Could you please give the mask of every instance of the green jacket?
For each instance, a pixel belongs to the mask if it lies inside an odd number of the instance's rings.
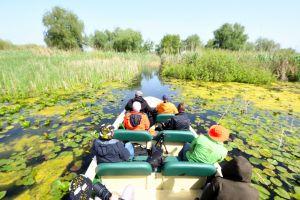
[[[200,135],[192,141],[190,149],[186,154],[186,156],[189,161],[203,163],[214,164],[214,163],[222,161],[226,156],[228,151],[227,150],[223,145],[223,144],[224,143],[215,141],[208,136],[202,135]]]

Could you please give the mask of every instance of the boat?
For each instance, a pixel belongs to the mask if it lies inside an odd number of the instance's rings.
[[[111,191],[120,193],[129,183],[134,189],[135,199],[151,200],[184,199],[194,199],[200,195],[202,187],[206,181],[206,177],[214,174],[221,169],[218,164],[213,165],[209,164],[178,161],[177,156],[184,142],[190,142],[198,135],[190,125],[190,131],[180,131],[172,130],[159,132],[159,134],[164,134],[164,142],[165,146],[163,155],[165,156],[163,168],[154,171],[150,164],[146,162],[147,156],[136,156],[132,161],[116,163],[102,163],[97,165],[96,157],[93,158],[85,174],[85,176],[92,180],[93,182],[100,181]],[[114,138],[124,141],[129,141],[143,145],[149,149],[154,142],[152,136],[146,131],[131,131],[120,128],[123,122],[125,109],[117,118],[113,124],[114,128]],[[144,98],[151,108],[155,108],[157,104],[162,101],[157,98],[149,96]],[[173,116],[171,115],[157,115],[157,121],[163,121]]]

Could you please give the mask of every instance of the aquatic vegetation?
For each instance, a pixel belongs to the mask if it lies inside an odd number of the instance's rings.
[[[6,50],[0,52],[0,69],[1,73],[0,80],[0,93],[7,98],[8,96],[19,97],[17,96],[36,97],[32,95],[41,94],[45,92],[56,92],[57,90],[78,91],[78,87],[89,88],[97,88],[101,87],[102,83],[109,81],[128,82],[140,74],[144,68],[157,68],[160,64],[160,58],[154,54],[132,53],[126,53],[104,52],[97,51],[91,52],[64,52],[57,50],[52,50],[48,49],[46,54],[40,52],[32,49]],[[32,104],[36,100],[32,98],[26,101]]]

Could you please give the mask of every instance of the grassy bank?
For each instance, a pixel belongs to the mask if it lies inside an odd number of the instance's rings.
[[[290,54],[282,52],[273,54],[254,52],[236,52],[220,50],[203,50],[193,53],[188,53],[177,56],[163,56],[162,59],[163,63],[162,74],[164,76],[182,79],[221,82],[237,82],[246,83],[265,84],[277,80],[275,79],[285,80],[289,79],[294,81],[300,79],[300,56],[295,54]]]
[[[157,56],[150,54],[126,53],[104,52],[95,51],[93,52],[70,52],[53,50],[46,48],[29,48],[31,49],[9,50],[0,51],[0,94],[7,96],[30,96],[44,92],[49,92],[53,90],[62,89],[71,90],[80,87],[99,87],[104,82],[109,81],[128,82],[141,73],[143,68],[152,67],[158,67],[160,61]]]

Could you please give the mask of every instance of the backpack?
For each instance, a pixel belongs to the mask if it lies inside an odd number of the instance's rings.
[[[157,145],[152,145],[151,149],[148,153],[148,157],[146,161],[151,165],[153,170],[157,170],[157,168],[159,168],[163,166],[163,151],[160,146],[159,148]]]

